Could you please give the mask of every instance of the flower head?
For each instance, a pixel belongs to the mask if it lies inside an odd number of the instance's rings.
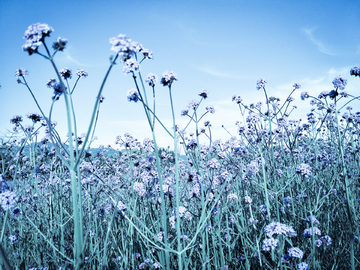
[[[306,262],[302,262],[300,263],[299,263],[297,267],[299,267],[296,269],[301,270],[309,270],[308,264]]]
[[[14,116],[12,117],[14,118],[10,119],[10,123],[17,125],[19,125],[20,121],[21,123],[23,119],[22,116],[16,115],[18,116]]]
[[[301,98],[301,100],[306,100],[304,99],[309,98],[309,96],[308,92],[302,92],[300,96]]]
[[[132,89],[128,91],[127,94],[127,98],[130,103],[132,101],[137,102],[139,100],[139,96],[137,91],[134,89]]]
[[[150,86],[154,87],[155,85],[155,81],[156,83],[158,79],[157,75],[153,74],[154,73],[149,73],[145,80],[149,85]]]
[[[20,68],[15,71],[15,76],[19,77],[22,76],[27,76],[29,73],[26,69],[22,68]]]
[[[347,79],[346,79],[340,75],[336,77],[335,78],[332,83],[333,83],[333,84],[336,90],[337,89],[344,90],[346,85],[347,85]]]
[[[48,88],[52,88],[55,83],[57,82],[56,79],[52,78],[51,80],[50,78],[46,84]]]
[[[268,225],[264,227],[264,231],[267,235],[269,237],[273,237],[271,236],[275,234],[280,235],[288,235],[291,237],[296,236],[296,233],[292,227],[278,222],[273,222]]]
[[[304,232],[304,238],[310,238],[314,232],[314,235],[321,235],[321,233],[320,229],[316,228],[318,227],[313,227],[311,228],[305,229]]]
[[[125,74],[133,73],[133,72],[141,70],[140,69],[140,64],[134,59],[130,59],[126,61],[124,66],[123,69]]]
[[[29,26],[27,30],[25,31],[24,38],[26,41],[24,45],[23,46],[23,50],[28,52],[29,54],[30,55],[37,52],[38,47],[42,44],[40,43],[43,42],[45,37],[50,35],[51,31],[52,33],[54,29],[46,24],[38,23],[37,23]]]
[[[296,83],[292,86],[296,89],[300,89],[301,85],[297,83]]]
[[[25,116],[29,119],[30,119],[35,123],[40,122],[42,120],[42,116],[39,114],[33,113],[29,113]]]
[[[266,252],[271,251],[269,250],[273,250],[277,247],[278,243],[278,240],[273,238],[268,238],[270,239],[265,239],[263,240],[263,244],[262,249]]]
[[[360,66],[357,66],[355,67],[350,70],[350,75],[352,76],[356,76],[354,77],[359,76],[360,78]]]
[[[65,79],[66,79],[70,78],[71,80],[72,73],[71,75],[72,71],[68,68],[63,68],[59,70],[60,75]]]
[[[163,86],[167,86],[168,84],[170,87],[173,82],[178,80],[177,75],[175,72],[167,70],[168,71],[165,71],[162,75],[161,80],[161,84],[163,84]]]
[[[311,176],[312,172],[311,173],[312,169],[311,166],[307,164],[303,163],[301,164],[299,164],[296,168],[296,173],[300,174],[306,178],[309,178]]]
[[[257,90],[259,90],[265,86],[265,83],[267,83],[267,80],[261,78],[261,80],[260,78],[257,82],[257,87],[256,85]]]
[[[109,42],[113,45],[112,46],[111,50],[112,50],[118,53],[122,61],[125,61],[131,58],[131,56],[135,53],[132,49],[131,44],[131,39],[122,34],[121,34],[116,37],[110,38]]]
[[[0,193],[0,202],[1,206],[5,211],[13,207],[16,202],[18,201],[18,197],[17,197],[15,192],[8,191],[4,191],[6,192]]]
[[[85,70],[81,69],[78,69],[76,73],[80,78],[83,77],[84,77],[84,78],[88,76],[88,74]]]
[[[199,92],[198,95],[204,98],[205,100],[208,96],[208,92],[209,91],[203,90]]]
[[[304,252],[300,249],[297,247],[293,248],[290,248],[288,251],[289,256],[291,256],[291,258],[297,258],[302,259],[303,257]]]
[[[331,237],[327,235],[324,236],[320,238],[320,239],[324,245],[328,246],[331,245],[332,241]]]
[[[137,192],[139,196],[143,196],[144,195],[146,191],[145,186],[143,183],[139,182],[135,182],[133,186],[133,189]]]
[[[213,106],[206,106],[206,111],[211,113],[212,114],[216,113],[215,112],[215,110]]]
[[[64,90],[61,85],[61,84],[57,82],[53,84],[52,84],[51,88],[52,87],[54,91],[54,94],[53,99],[57,99],[55,100],[59,99],[59,98],[66,90],[67,89],[65,86],[65,91]]]
[[[145,59],[153,59],[153,55],[152,51],[151,51],[147,49],[143,49],[142,52]]]
[[[67,39],[66,39],[59,37],[58,37],[57,41],[53,43],[52,47],[56,50],[58,51],[62,51],[64,50],[67,43],[68,42]]]

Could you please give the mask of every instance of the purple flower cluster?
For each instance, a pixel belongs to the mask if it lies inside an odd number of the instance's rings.
[[[50,35],[51,31],[52,33],[54,29],[46,24],[39,23],[37,23],[29,26],[24,35],[25,43],[23,46],[23,51],[27,51],[30,55],[34,53],[36,53],[38,48],[44,40],[45,37]]]
[[[299,164],[296,168],[296,173],[300,174],[306,178],[309,178],[310,177],[312,173],[312,169],[310,165],[303,163],[301,164]]]
[[[336,90],[337,89],[344,90],[346,85],[347,85],[347,79],[346,79],[342,76],[340,75],[336,77],[335,78],[332,83],[333,83],[333,84]]]
[[[304,231],[304,238],[309,238],[313,235],[311,234],[314,233],[314,235],[321,235],[321,233],[320,229],[317,228],[317,227],[314,227],[306,229]]]
[[[355,67],[350,70],[350,75],[352,76],[356,76],[354,77],[359,76],[360,78],[360,66],[357,66]]]
[[[88,74],[85,70],[81,69],[78,69],[76,73],[80,78],[83,77],[84,77],[84,78],[88,76]]]
[[[137,91],[134,89],[132,89],[128,91],[127,94],[127,98],[130,103],[132,101],[137,102],[139,100],[139,96]]]
[[[170,87],[173,82],[178,80],[177,75],[175,72],[168,70],[166,71],[162,74],[161,80],[161,84],[163,84],[163,86],[167,86],[168,84]]]
[[[269,250],[273,250],[277,247],[278,243],[278,240],[273,238],[263,239],[263,244],[262,249],[266,252],[271,251]]]
[[[140,70],[140,66],[138,62],[134,59],[130,59],[126,61],[124,66],[123,69],[125,74],[134,73],[135,71],[139,71]]]
[[[277,222],[273,222],[268,225],[264,227],[264,231],[270,239],[274,234],[277,235],[284,235],[288,236],[293,237],[297,235],[293,228],[284,224]]]
[[[0,194],[0,204],[1,206],[5,211],[13,207],[16,202],[18,201],[18,197],[17,197],[15,192],[9,191],[8,190]]]
[[[153,74],[154,73],[149,73],[145,80],[149,85],[150,86],[154,87],[155,85],[155,81],[156,83],[158,79],[157,75]]]
[[[29,73],[26,69],[22,68],[20,68],[15,71],[15,76],[19,77],[23,76],[27,76]]]
[[[59,37],[58,37],[57,41],[53,43],[52,47],[54,47],[52,48],[58,51],[63,51],[67,43],[67,39],[66,39]]]
[[[300,249],[297,247],[293,247],[295,248],[290,248],[288,251],[289,256],[292,258],[297,258],[302,259],[304,254],[304,252]]]
[[[122,34],[121,34],[117,36],[109,39],[110,44],[112,44],[112,46],[111,50],[117,52],[121,60],[125,62],[131,58],[135,53],[139,52],[143,52],[144,58],[152,59],[153,58],[152,53],[150,50],[144,49],[142,45],[139,43],[135,41],[131,41],[131,39]]]
[[[269,82],[268,81],[264,79],[263,80],[262,78],[258,80],[257,83],[257,87],[256,85],[257,90],[261,90],[260,89],[265,87],[265,83]]]
[[[59,70],[60,76],[64,78],[65,80],[69,78],[70,80],[72,76],[71,72],[72,73],[71,69],[67,68],[63,68]]]

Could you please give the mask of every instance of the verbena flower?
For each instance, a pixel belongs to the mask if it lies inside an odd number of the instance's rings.
[[[360,66],[357,66],[355,67],[350,70],[350,75],[352,76],[356,76],[354,77],[359,76],[360,78]]]
[[[5,211],[13,207],[16,202],[18,201],[18,197],[17,197],[15,192],[8,191],[4,191],[6,192],[0,193],[0,204],[1,206]]]
[[[289,256],[291,256],[291,258],[297,258],[301,259],[303,258],[303,254],[304,254],[302,250],[297,247],[293,247],[295,248],[290,248],[288,251]]]
[[[154,73],[149,73],[145,80],[149,85],[149,86],[154,87],[155,85],[155,81],[156,83],[158,79],[157,75],[153,74]]]
[[[308,93],[309,92],[302,92],[300,96],[301,98],[301,100],[305,100],[305,99],[310,97]]]
[[[195,100],[191,100],[191,102],[190,100],[187,106],[190,110],[191,109],[195,110],[199,104],[199,101]]]
[[[172,71],[166,70],[168,71],[165,71],[162,75],[161,80],[161,84],[163,84],[163,86],[167,86],[168,84],[170,87],[173,82],[178,80],[176,73]]]
[[[131,45],[131,39],[122,34],[121,34],[116,37],[110,38],[109,41],[112,46],[111,50],[117,52],[121,60],[121,61],[125,61],[131,58],[131,57],[135,52],[132,50]]]
[[[187,209],[183,206],[179,206],[179,216],[181,217],[185,216],[184,215],[187,211]],[[175,220],[177,216],[176,211],[177,210],[176,207],[173,211],[173,213],[175,217]]]
[[[22,68],[20,68],[15,71],[15,76],[19,77],[24,76],[30,75],[29,74],[29,73],[26,69]]]
[[[14,117],[10,119],[10,123],[12,124],[19,125],[19,123],[23,121],[23,120],[22,116],[18,115],[16,116],[12,116]]]
[[[37,52],[38,48],[44,40],[45,36],[50,36],[50,33],[53,32],[53,28],[45,24],[40,23],[36,23],[29,26],[24,35],[25,43],[22,47],[23,51],[27,51],[30,55]]]
[[[319,239],[315,241],[314,244],[318,247],[320,247],[322,245],[322,241]]]
[[[186,109],[185,109],[181,111],[181,116],[183,116],[187,115],[189,111]]]
[[[292,198],[288,196],[289,197],[285,197],[284,200],[283,200],[286,206],[289,207],[291,206]]]
[[[300,174],[305,177],[307,178],[311,176],[312,172],[311,173],[312,169],[311,166],[307,164],[303,163],[301,164],[299,164],[296,168],[296,173]]]
[[[72,71],[68,68],[63,68],[59,70],[60,75],[65,79],[66,79],[70,78],[71,80],[72,74],[71,75]]]
[[[336,77],[335,78],[332,83],[333,83],[333,84],[336,90],[337,89],[344,90],[346,85],[347,85],[347,79],[346,79],[342,76],[340,75]]]
[[[207,112],[211,113],[212,114],[216,113],[215,112],[215,110],[213,106],[206,106],[206,108],[205,108]]]
[[[313,216],[310,217],[309,215],[305,220],[306,222],[311,223],[312,220],[313,224],[314,225],[318,225],[321,223]]]
[[[78,69],[76,73],[80,78],[83,77],[84,78],[88,76],[88,74],[85,70],[81,69]]]
[[[205,100],[208,96],[208,91],[206,91],[205,89],[201,91],[197,94],[200,96],[204,98]]]
[[[299,263],[297,267],[298,267],[297,270],[310,270],[310,269],[307,263],[306,262],[302,262],[300,263]]]
[[[51,80],[50,78],[46,84],[48,88],[52,88],[55,83],[57,82],[56,79],[52,78]]]
[[[220,164],[218,160],[214,158],[213,158],[209,160],[207,164],[207,167],[213,169],[218,169],[220,166]]]
[[[134,89],[132,89],[128,91],[127,94],[127,98],[130,103],[132,101],[137,102],[139,100],[139,96],[137,91]]]
[[[330,236],[326,235],[320,238],[320,239],[324,245],[328,246],[332,244],[332,240]]]
[[[244,198],[246,203],[251,204],[252,204],[252,200],[250,196],[245,196]]]
[[[271,222],[270,224],[264,227],[264,231],[270,239],[274,234],[279,235],[284,235],[288,236],[293,237],[297,235],[293,228],[284,224],[277,222]]]
[[[42,116],[40,114],[32,113],[28,113],[26,116],[27,118],[33,121],[33,123],[36,123],[41,121],[42,120]]]
[[[292,86],[296,89],[300,89],[301,85],[297,83],[296,83]]]
[[[141,51],[145,59],[153,59],[153,55],[152,51],[147,49],[144,49]]]
[[[140,69],[140,64],[134,59],[130,59],[126,61],[123,68],[125,74],[134,73],[135,71],[139,71]]]
[[[67,39],[66,39],[59,37],[58,37],[57,41],[53,43],[52,47],[54,47],[52,48],[58,51],[62,51],[64,50],[67,43],[68,42]]]
[[[146,189],[144,184],[139,182],[135,182],[133,185],[133,189],[137,192],[139,196],[143,196],[146,192]]]
[[[314,227],[306,229],[304,231],[304,238],[309,238],[313,235],[311,234],[314,233],[314,235],[321,235],[321,233],[320,229],[317,228],[317,227]]]
[[[270,239],[265,239],[263,240],[263,244],[262,249],[266,252],[271,251],[269,250],[273,250],[277,247],[278,243],[278,240],[273,238],[268,238]]]
[[[247,165],[247,166],[249,173],[253,174],[254,176],[258,171],[259,173],[258,163],[255,161],[251,161],[250,164]]]
[[[263,79],[259,79],[257,82],[257,87],[256,85],[257,90],[259,90],[265,86],[265,83],[267,83],[267,80]]]
[[[14,244],[14,243],[18,242],[18,237],[15,235],[10,235],[9,238],[10,244]]]
[[[63,88],[62,88],[60,83],[57,82],[53,84],[52,87],[54,91],[54,94],[53,99],[58,99],[64,92]],[[65,86],[65,92],[67,88]]]
[[[238,200],[238,196],[237,195],[233,193],[234,194],[230,194],[227,196],[227,200],[231,202],[236,201]]]

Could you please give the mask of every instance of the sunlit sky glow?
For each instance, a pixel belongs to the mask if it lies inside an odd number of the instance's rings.
[[[360,79],[349,75],[350,69],[360,64],[360,1],[243,1],[239,0],[175,1],[14,1],[0,1],[0,30],[2,39],[0,54],[0,95],[0,130],[3,134],[12,129],[10,119],[15,115],[25,115],[30,112],[39,112],[26,87],[16,84],[15,69],[26,68],[31,74],[26,78],[43,110],[48,113],[51,105],[52,90],[46,87],[47,80],[56,77],[49,62],[38,55],[29,55],[22,51],[24,31],[32,24],[39,22],[49,24],[55,30],[46,41],[49,47],[59,36],[68,39],[67,49],[54,57],[58,68],[68,67],[75,73],[77,69],[84,69],[90,74],[87,78],[81,79],[73,96],[79,133],[86,132],[97,93],[109,64],[109,56],[114,53],[108,39],[123,33],[154,52],[154,60],[144,61],[141,67],[143,77],[152,72],[160,76],[166,70],[172,70],[177,73],[179,81],[173,84],[173,94],[178,125],[184,128],[187,118],[179,116],[190,100],[199,99],[198,92],[206,88],[210,97],[204,101],[200,111],[205,111],[205,106],[213,105],[217,113],[204,117],[212,122],[214,139],[228,140],[229,134],[220,126],[225,125],[232,135],[237,135],[236,120],[243,121],[238,106],[230,99],[234,94],[240,95],[247,104],[265,100],[263,93],[256,90],[256,82],[260,77],[268,80],[266,87],[269,96],[275,96],[284,101],[295,83],[301,84],[301,89],[294,93],[296,109],[289,119],[305,118],[310,109],[309,100],[300,101],[300,92],[306,91],[315,96],[324,91],[333,89],[332,80],[340,74],[348,79],[346,90],[351,95],[360,95]],[[96,132],[98,139],[92,146],[114,144],[117,136],[128,132],[141,141],[151,135],[141,104],[127,102],[126,92],[134,87],[132,76],[123,74],[122,64],[118,64],[112,71],[103,93],[106,99],[102,105]],[[167,88],[157,84],[156,89],[156,108],[158,116],[170,130],[172,123],[171,112]],[[52,118],[58,122],[58,130],[64,141],[66,132],[65,104],[62,98],[56,103]],[[171,140],[157,124],[157,136],[160,146],[173,145]],[[360,101],[351,104],[356,112],[360,110]],[[30,120],[24,120],[24,124],[30,124]],[[189,132],[195,131],[191,125]],[[70,82],[75,82],[76,75]]]

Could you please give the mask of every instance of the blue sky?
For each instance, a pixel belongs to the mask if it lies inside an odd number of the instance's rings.
[[[24,115],[30,112],[39,112],[26,88],[16,83],[15,70],[22,67],[30,71],[27,80],[44,111],[48,113],[51,102],[52,91],[45,86],[47,80],[56,76],[49,62],[37,55],[29,55],[22,51],[24,33],[28,26],[36,22],[46,23],[55,29],[47,41],[48,46],[59,36],[68,39],[68,45],[64,52],[57,54],[55,60],[59,68],[67,67],[73,70],[83,69],[90,73],[88,77],[81,80],[74,94],[74,100],[79,133],[86,132],[96,95],[109,64],[110,48],[109,38],[124,34],[153,51],[154,59],[143,62],[141,70],[144,77],[151,72],[159,76],[168,69],[177,73],[179,81],[173,84],[173,94],[179,127],[185,126],[186,119],[179,115],[191,99],[198,99],[198,92],[205,89],[210,93],[201,110],[207,105],[214,105],[216,113],[205,118],[213,124],[213,137],[225,140],[230,136],[220,127],[224,124],[232,134],[236,135],[235,121],[242,118],[236,104],[230,101],[233,94],[240,95],[247,104],[264,100],[263,93],[256,90],[256,82],[260,77],[268,80],[266,87],[269,95],[279,97],[284,101],[296,82],[302,86],[295,94],[297,109],[290,118],[304,118],[310,109],[309,101],[300,101],[300,93],[304,90],[316,96],[322,91],[333,89],[332,80],[340,74],[348,79],[347,92],[354,95],[360,95],[360,79],[349,75],[350,68],[360,65],[360,1],[292,1],[244,1],[238,0],[176,1],[29,1],[0,1],[0,31],[3,41],[0,46],[0,85],[0,133],[12,128],[9,120],[15,115]],[[134,87],[132,78],[123,74],[120,63],[113,69],[103,93],[106,99],[102,105],[96,135],[98,139],[92,146],[114,144],[117,135],[122,135],[127,132],[142,141],[144,137],[150,137],[150,132],[140,103],[129,103],[126,99],[126,92]],[[170,128],[172,123],[170,106],[167,88],[158,85],[156,89],[158,117]],[[58,122],[58,130],[65,140],[66,129],[65,106],[62,98],[56,104],[52,118]],[[161,146],[173,145],[171,141],[158,125],[157,134]],[[351,104],[356,111],[360,110],[359,101]],[[24,120],[24,124],[31,122]]]

